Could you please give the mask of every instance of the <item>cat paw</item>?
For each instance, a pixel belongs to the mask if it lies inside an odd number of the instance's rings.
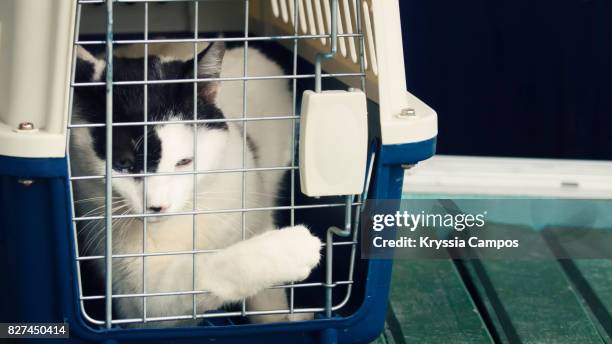
[[[278,234],[281,240],[282,250],[287,260],[286,262],[291,265],[289,270],[291,274],[288,282],[302,281],[308,277],[314,267],[318,265],[321,257],[320,253],[321,247],[321,242],[319,238],[314,235],[304,226],[298,225],[299,226],[287,227],[279,230]]]

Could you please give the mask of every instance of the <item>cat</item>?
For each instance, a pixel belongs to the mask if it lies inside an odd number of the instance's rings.
[[[155,324],[159,326],[195,325],[199,322],[192,317],[194,311],[200,314],[246,299],[247,311],[288,310],[286,292],[281,288],[268,288],[280,284],[305,280],[319,262],[321,242],[304,225],[276,230],[270,208],[276,205],[282,171],[255,171],[241,174],[243,164],[249,168],[287,166],[291,155],[290,140],[292,127],[289,121],[231,121],[242,116],[243,82],[239,81],[227,86],[216,81],[199,82],[195,92],[193,83],[161,83],[148,85],[148,122],[193,120],[194,96],[197,92],[197,119],[212,121],[201,124],[162,124],[149,125],[146,134],[143,125],[114,126],[113,131],[113,175],[143,174],[145,159],[148,173],[178,172],[183,174],[146,177],[146,200],[142,200],[145,181],[142,176],[113,178],[113,212],[117,215],[148,213],[145,239],[142,219],[129,217],[113,220],[113,254],[126,256],[113,259],[113,294],[142,294],[145,281],[147,293],[158,293],[145,299],[147,321],[161,320],[165,317],[178,318]],[[207,78],[219,78],[242,70],[242,49],[226,49],[222,41],[210,44],[189,60],[149,54],[147,80]],[[105,170],[105,127],[72,128],[70,138],[71,171],[73,176],[103,175]],[[275,80],[266,87],[250,81],[247,93],[248,112],[256,117],[289,114],[291,95],[284,80]],[[99,86],[77,86],[74,92],[73,124],[105,123],[105,89]],[[115,85],[113,89],[113,119],[115,123],[140,122],[144,120],[144,87],[140,85]],[[76,216],[101,216],[104,210],[104,179],[86,179],[73,182]],[[79,221],[77,228],[80,255],[99,256],[104,253],[104,220]],[[75,82],[80,83],[105,81],[106,62],[78,46]],[[114,316],[134,326],[140,326],[145,306],[142,297],[117,297],[113,301]],[[122,57],[118,54],[114,59],[114,81],[144,80],[143,57]],[[249,48],[249,73],[282,74],[281,68],[255,49]],[[252,315],[249,320],[256,323],[309,319],[310,315],[289,314]],[[200,211],[249,208],[269,209],[264,211],[208,213],[196,215],[164,216],[169,213],[193,211],[193,192],[197,192],[195,210]],[[91,260],[98,279],[104,276],[104,259]],[[235,172],[198,174],[194,184],[194,163],[197,171],[226,170]],[[147,258],[133,256],[146,250]],[[162,295],[180,290],[182,295]],[[183,253],[195,249],[202,253],[195,254]],[[193,289],[207,293],[190,294]],[[144,157],[145,140],[148,153]]]

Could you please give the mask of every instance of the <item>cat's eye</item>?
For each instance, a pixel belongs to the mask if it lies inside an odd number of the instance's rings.
[[[192,163],[192,159],[190,158],[186,158],[177,162],[176,165],[178,167],[184,166],[188,165]]]

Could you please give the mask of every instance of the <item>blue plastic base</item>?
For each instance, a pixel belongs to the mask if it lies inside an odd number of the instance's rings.
[[[428,140],[412,143],[392,145],[383,145],[381,151],[381,162],[388,165],[393,164],[415,164],[419,162],[430,158],[435,154],[437,138],[435,137]]]

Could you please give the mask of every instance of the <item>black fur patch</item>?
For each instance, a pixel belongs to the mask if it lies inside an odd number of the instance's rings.
[[[193,110],[194,88],[193,83],[172,83],[170,84],[152,84],[147,86],[148,121],[163,121],[173,117],[180,120],[194,120]],[[145,129],[142,124],[132,126],[117,126],[113,128],[113,166],[116,171],[126,170],[131,173],[140,173],[144,167],[144,141]],[[113,123],[144,122],[144,85],[113,85]],[[106,100],[104,86],[75,87],[75,103],[79,116],[90,123],[105,123]],[[148,57],[148,80],[193,79],[193,61],[183,62],[162,62],[158,57]],[[144,81],[144,58],[115,58],[113,71],[114,81]],[[147,171],[156,172],[161,156],[161,141],[151,125],[147,131]],[[220,120],[225,118],[222,112],[216,105],[198,96],[197,103],[197,119],[211,119]],[[92,80],[94,73],[94,65],[78,58],[75,79],[77,83],[105,80],[106,71],[102,72],[101,80]],[[94,144],[94,150],[100,159],[106,160],[106,138],[104,126],[90,129]],[[220,121],[202,124],[210,129],[227,130],[227,122]]]

